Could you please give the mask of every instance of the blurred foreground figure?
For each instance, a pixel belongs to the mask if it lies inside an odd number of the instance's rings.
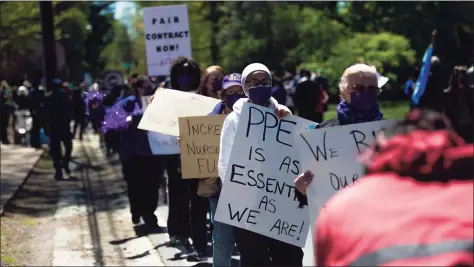
[[[364,153],[361,158],[366,168],[366,175],[356,186],[347,188],[336,195],[326,203],[326,210],[320,213],[314,235],[315,258],[319,266],[473,266],[473,212],[474,208],[473,185],[473,147],[456,134],[447,118],[433,111],[415,109],[403,120],[387,131],[377,136],[375,145]]]

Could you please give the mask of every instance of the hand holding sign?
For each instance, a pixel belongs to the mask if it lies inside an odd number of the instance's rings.
[[[308,170],[301,174],[295,179],[295,185],[297,190],[303,194],[306,195],[306,189],[313,179],[314,175],[311,171]]]

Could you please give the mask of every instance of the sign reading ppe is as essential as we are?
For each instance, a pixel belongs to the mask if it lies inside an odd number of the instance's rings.
[[[146,50],[148,71],[148,75],[154,76],[163,75],[169,75],[171,63],[179,56],[183,56],[190,59],[191,57],[191,44],[189,26],[187,5],[175,5],[171,6],[161,6],[144,8],[143,11]]]
[[[242,228],[295,246],[304,247],[310,226],[309,219],[308,207],[299,208],[299,203],[296,197],[294,181],[295,177],[302,171],[299,164],[299,154],[294,144],[294,136],[297,132],[304,131],[309,126],[316,123],[294,116],[287,116],[279,120],[273,110],[248,103],[244,103],[238,126],[235,134],[221,194],[215,217],[216,221]]]

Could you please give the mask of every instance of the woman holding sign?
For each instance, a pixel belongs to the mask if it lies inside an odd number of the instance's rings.
[[[265,65],[258,63],[254,63],[247,66],[243,71],[241,81],[244,91],[248,98],[238,100],[233,106],[233,111],[227,117],[224,122],[221,133],[220,149],[218,169],[219,175],[223,183],[225,182],[225,177],[232,147],[240,117],[241,110],[244,102],[248,102],[273,109],[277,112],[279,117],[283,117],[292,113],[287,107],[280,105],[275,99],[271,98],[272,92],[272,82],[270,70]],[[303,252],[301,248],[240,228],[235,228],[235,234],[237,245],[241,255],[241,266],[266,266],[270,265],[281,266],[302,266]]]
[[[181,164],[180,155],[166,155],[165,161],[168,177],[169,205],[168,221],[167,225],[170,238],[168,245],[173,246],[181,244],[192,250],[188,256],[187,261],[200,261],[206,259],[207,238],[206,217],[209,207],[207,199],[197,195],[198,180],[194,179],[183,179],[181,175]],[[199,87],[201,79],[201,70],[199,65],[196,61],[188,59],[184,57],[178,57],[173,63],[170,71],[171,87],[176,90],[185,91],[194,91]],[[191,236],[193,247],[190,246],[189,239]]]
[[[233,226],[216,221],[214,219],[218,203],[219,195],[221,190],[222,184],[219,177],[214,178],[202,179],[199,181],[198,192],[198,196],[207,197],[210,205],[211,221],[214,227],[212,234],[213,246],[213,266],[231,266],[231,259],[235,243]],[[241,84],[241,74],[237,73],[233,73],[224,77],[221,88],[218,92],[222,102],[218,103],[209,115],[230,114],[233,110],[233,106],[238,99],[246,97]]]
[[[473,170],[474,152],[472,144],[467,144],[455,131],[448,120],[442,115],[433,111],[415,109],[403,120],[387,131],[379,133],[374,146],[366,150],[361,158],[366,168],[366,174],[356,187],[342,191],[331,198],[327,204],[326,211],[320,213],[314,238],[315,256],[319,266],[474,266],[473,249],[473,212],[474,208],[473,183]]]
[[[378,102],[378,95],[380,91],[378,84],[378,75],[375,67],[364,64],[355,64],[346,69],[343,74],[339,86],[341,100],[336,109],[337,113],[337,117],[333,119],[320,123],[316,128],[321,128],[367,122],[381,120],[383,119],[383,115],[380,110]],[[296,178],[295,183],[297,190],[297,196],[301,206],[307,205],[306,188],[314,177],[310,171],[307,171]]]

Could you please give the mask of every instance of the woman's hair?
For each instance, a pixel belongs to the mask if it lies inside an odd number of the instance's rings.
[[[170,83],[172,88],[177,90],[181,90],[186,89],[191,91],[199,87],[201,76],[201,70],[199,65],[196,61],[188,59],[184,57],[179,57],[171,64],[170,77]],[[184,74],[191,76],[191,82],[189,88],[180,88],[179,81],[179,76]]]
[[[350,75],[358,74],[360,76],[367,76],[369,75],[374,77],[375,81],[377,76],[377,71],[375,67],[360,63],[359,64],[355,64],[347,68],[342,75],[340,80],[339,87],[341,89],[346,89],[349,84],[348,83],[347,77]]]
[[[202,79],[198,89],[196,93],[204,96],[208,96],[208,95],[206,87],[211,73],[216,72],[221,72],[223,76],[224,75],[225,75],[224,71],[222,67],[217,65],[215,65],[207,68],[206,69],[203,73]]]
[[[366,173],[374,173],[393,172],[402,177],[411,177],[419,181],[447,181],[455,179],[472,179],[472,166],[473,153],[472,146],[465,146],[464,140],[456,134],[449,120],[445,115],[429,109],[415,109],[407,115],[405,119],[398,122],[391,128],[382,131],[383,135],[378,134],[375,144],[362,153],[359,158],[366,167]]]

